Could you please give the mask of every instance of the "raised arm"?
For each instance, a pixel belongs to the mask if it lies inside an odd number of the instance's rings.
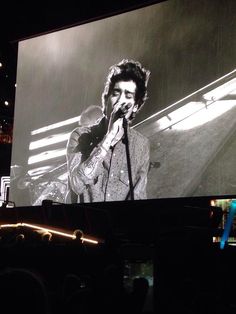
[[[110,148],[110,146],[117,142],[120,138],[119,129],[122,125],[122,119],[115,121],[112,127],[108,128],[108,130],[104,137],[98,145],[93,148],[90,154],[85,153],[81,143],[81,136],[86,136],[86,131],[88,134],[89,130],[85,128],[78,128],[72,132],[67,145],[67,161],[69,184],[73,191],[78,195],[82,193],[87,186],[95,184],[95,181],[99,174],[103,173],[103,167],[102,163]]]

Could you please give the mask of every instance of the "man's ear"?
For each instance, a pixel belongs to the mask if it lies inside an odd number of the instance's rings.
[[[133,112],[137,112],[138,108],[138,107],[137,103],[133,108]]]

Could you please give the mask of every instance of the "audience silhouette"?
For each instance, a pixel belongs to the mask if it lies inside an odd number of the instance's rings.
[[[18,312],[28,314],[49,314],[49,302],[47,293],[45,285],[42,279],[35,273],[29,270],[24,269],[20,268],[8,268],[3,270],[0,274],[0,300],[1,308],[5,309],[5,313],[10,314],[14,314]]]

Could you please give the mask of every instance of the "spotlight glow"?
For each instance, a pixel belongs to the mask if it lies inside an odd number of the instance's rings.
[[[46,151],[42,153],[29,157],[28,162],[29,165],[32,164],[44,161],[58,157],[65,156],[66,154],[66,149],[58,149],[56,150]]]
[[[36,141],[31,142],[29,146],[29,150],[33,150],[47,146],[58,143],[65,141],[67,141],[70,135],[70,133],[66,133],[62,134],[58,134],[47,137]]]
[[[45,227],[37,225],[25,223],[23,221],[22,223],[10,224],[4,224],[0,225],[0,229],[3,228],[11,228],[26,227],[47,233],[54,234],[64,237],[70,238],[73,240],[75,240],[77,238],[75,234],[64,232],[58,230]],[[90,238],[90,237],[82,235],[81,239],[82,243],[85,242],[87,242],[93,244],[99,244],[99,240]],[[83,232],[82,233],[83,235]]]
[[[71,118],[63,121],[58,122],[54,124],[49,125],[35,130],[31,131],[31,135],[35,135],[38,134],[54,129],[67,125],[72,124],[79,121],[80,120],[80,116],[76,116],[78,117]]]

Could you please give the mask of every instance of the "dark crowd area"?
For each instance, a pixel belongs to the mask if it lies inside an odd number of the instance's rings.
[[[1,253],[0,294],[1,307],[9,314],[18,312],[40,314],[79,313],[83,314],[96,313],[125,313],[129,314],[180,313],[197,314],[204,313],[227,314],[235,313],[236,304],[233,287],[236,281],[234,267],[236,260],[235,248],[227,245],[224,250],[220,250],[219,243],[210,243],[204,235],[199,237],[199,230],[181,230],[173,230],[161,235],[155,243],[119,243],[115,242],[94,246],[72,241],[58,242],[44,238],[37,242],[28,240],[22,236],[13,234],[8,235],[8,240],[2,236],[0,246]],[[153,264],[153,270],[148,269]],[[143,268],[139,267],[142,263]]]
[[[14,313],[17,311],[24,313],[69,313],[143,313],[142,311],[149,286],[148,280],[143,277],[137,277],[132,280],[132,284],[128,291],[124,286],[124,272],[125,264],[117,252],[108,252],[106,248],[88,247],[78,243],[54,244],[47,242],[35,245],[26,244],[22,237],[18,236],[13,242],[1,246],[2,255],[0,277],[0,298],[2,307],[7,309],[7,313]]]

